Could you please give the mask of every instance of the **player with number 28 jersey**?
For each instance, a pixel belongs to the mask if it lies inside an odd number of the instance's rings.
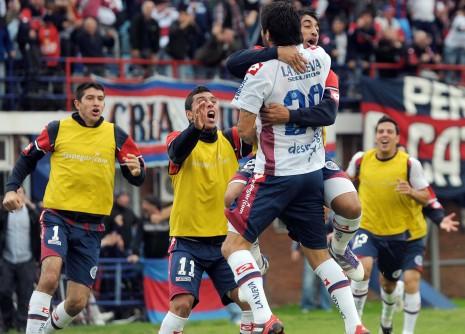
[[[306,73],[296,73],[289,65],[277,60],[271,60],[264,63],[257,63],[250,68],[232,103],[237,107],[258,115],[256,122],[258,142],[258,149],[256,159],[255,173],[279,176],[296,175],[311,172],[322,168],[325,163],[322,128],[301,127],[291,122],[284,124],[263,127],[259,115],[262,104],[278,103],[283,104],[291,110],[317,105],[321,100],[330,69],[331,61],[329,56],[321,47],[312,47],[305,50],[301,44],[298,49],[308,61]]]

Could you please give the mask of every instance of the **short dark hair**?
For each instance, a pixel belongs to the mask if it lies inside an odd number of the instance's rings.
[[[316,13],[316,11],[310,8],[304,8],[298,11],[298,14],[301,20],[303,16],[307,15],[313,18],[314,18],[317,23],[318,27],[320,24],[319,19]]]
[[[100,91],[105,92],[104,89],[103,85],[93,82],[87,82],[79,85],[76,89],[75,94],[75,99],[79,101],[80,101],[84,95],[85,91],[90,88],[93,88]]]
[[[269,31],[271,39],[275,45],[280,46],[297,45],[302,42],[300,18],[296,11],[289,2],[281,1],[276,1],[262,7],[260,18],[262,28],[264,32]]]
[[[185,108],[186,112],[187,110],[191,111],[192,109],[192,107],[194,96],[200,93],[207,92],[211,92],[207,87],[203,86],[197,86],[190,92],[186,98],[185,103]]]
[[[391,123],[395,126],[396,134],[399,134],[400,132],[399,126],[397,122],[390,117],[385,115],[378,120],[378,121],[376,125],[375,130],[377,133],[378,126],[382,123],[387,123],[385,122]]]

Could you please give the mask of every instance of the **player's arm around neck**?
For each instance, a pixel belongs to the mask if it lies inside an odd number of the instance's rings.
[[[242,140],[248,144],[253,144],[257,141],[256,134],[256,128],[255,123],[257,115],[250,112],[244,109],[240,109],[239,118],[237,126],[239,135]]]

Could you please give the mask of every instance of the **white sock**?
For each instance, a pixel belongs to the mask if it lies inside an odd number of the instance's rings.
[[[348,279],[344,274],[342,268],[331,258],[322,263],[315,269],[315,273],[320,277],[331,296],[333,302],[339,310],[344,321],[346,333],[354,333],[356,326],[361,324],[359,316],[355,307],[354,301],[350,287],[350,283]]]
[[[239,250],[230,255],[227,261],[234,274],[235,280],[240,290],[240,299],[248,302],[253,313],[254,322],[258,324],[262,324],[269,320],[272,314],[272,313],[265,295],[263,287],[263,280],[261,276],[260,271],[250,251],[246,250]]]
[[[334,235],[332,239],[331,246],[334,252],[338,254],[343,255],[349,243],[353,236],[359,228],[361,216],[355,219],[348,219],[342,216],[335,214],[333,222],[334,231]]]
[[[26,334],[34,334],[39,333],[42,329],[50,314],[50,305],[52,296],[42,292],[34,291],[31,296],[29,306]]]
[[[413,334],[414,332],[416,321],[418,317],[419,313],[421,309],[421,299],[420,292],[415,292],[417,293],[411,294],[405,293],[404,304],[404,319],[403,330],[402,334]]]
[[[362,318],[364,306],[367,298],[369,287],[369,278],[368,280],[356,282],[357,281],[351,281],[351,288],[356,308],[360,318]]]
[[[43,332],[46,334],[54,333],[57,329],[58,330],[62,329],[66,327],[71,323],[75,316],[70,316],[65,310],[64,306],[65,302],[63,301],[55,308],[46,323]]]
[[[242,311],[241,318],[240,330],[240,334],[252,334],[253,324],[254,320],[252,311]]]
[[[394,290],[391,294],[386,292],[381,288],[382,309],[381,316],[381,325],[384,327],[388,328],[392,327],[392,323],[393,315],[395,309],[396,299],[396,293]]]
[[[161,325],[159,332],[159,334],[166,334],[183,333],[183,329],[188,319],[189,318],[184,318],[180,317],[169,311],[164,318]]]
[[[251,245],[250,252],[251,253],[254,259],[258,266],[258,268],[262,268],[264,264],[263,261],[261,252],[258,239]]]

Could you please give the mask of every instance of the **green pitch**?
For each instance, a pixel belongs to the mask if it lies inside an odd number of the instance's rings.
[[[307,313],[301,313],[300,309],[296,306],[288,306],[274,309],[274,311],[285,324],[287,334],[308,334],[312,333],[319,334],[344,334],[342,321],[335,309],[331,312],[317,311],[311,311]],[[417,324],[416,333],[421,334],[432,334],[436,333],[443,334],[464,334],[464,326],[465,300],[455,301],[458,306],[456,309],[447,311],[430,309],[423,309],[419,317]],[[59,332],[66,334],[81,333],[90,334],[96,333],[115,334],[158,334],[158,327],[147,323],[134,323],[126,325],[109,325],[102,327],[73,327]],[[186,334],[238,334],[238,327],[226,321],[203,321],[201,322],[188,322],[184,332]],[[367,305],[363,319],[365,324],[372,332],[372,334],[377,334],[378,330],[380,313],[380,306],[379,302],[370,302]],[[403,313],[395,313],[394,332],[401,333]]]

